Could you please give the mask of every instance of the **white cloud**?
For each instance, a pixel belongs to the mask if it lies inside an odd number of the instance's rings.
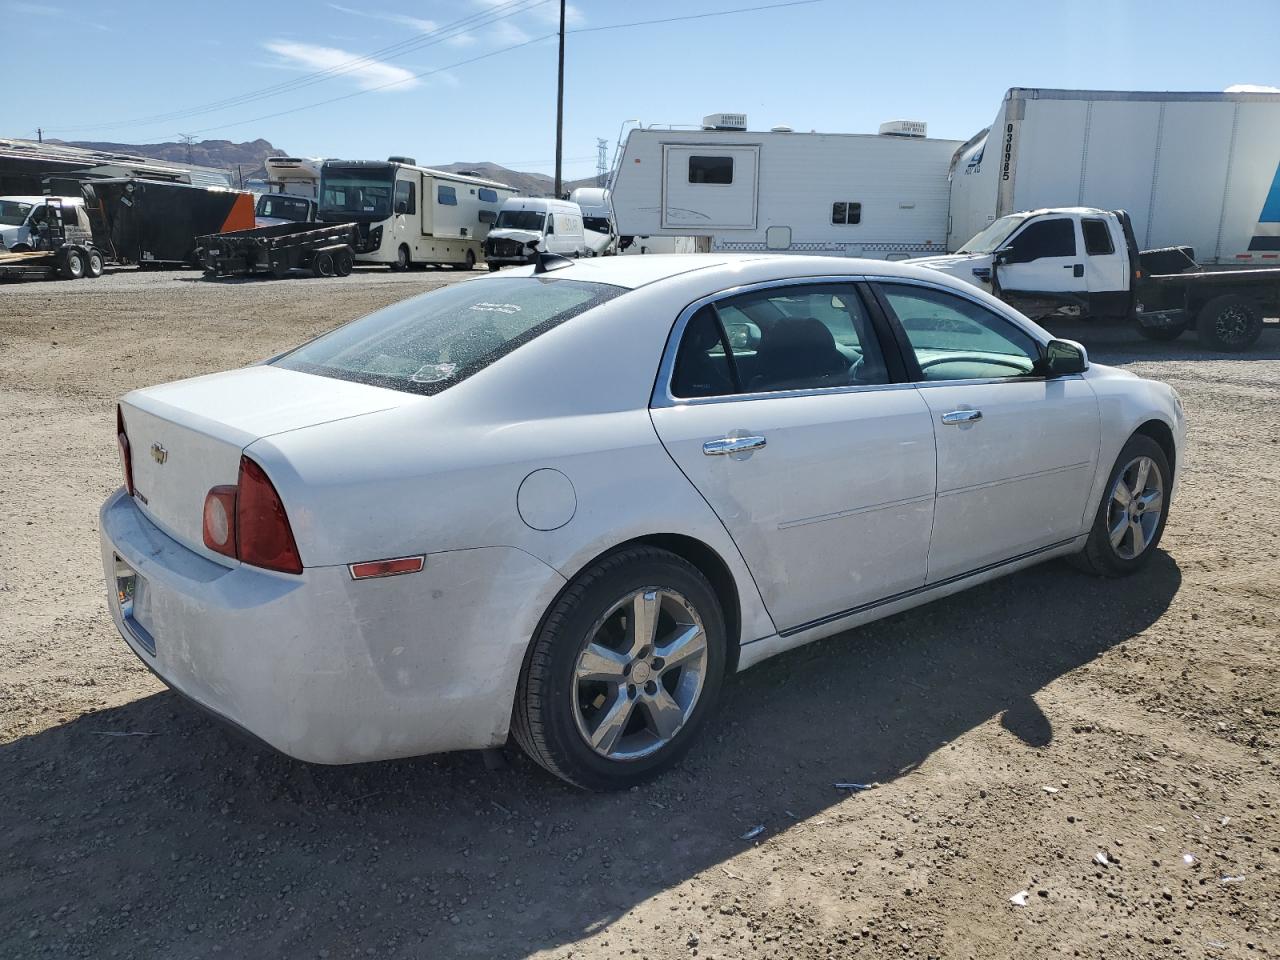
[[[1234,84],[1226,88],[1224,92],[1231,93],[1280,93],[1280,87],[1267,85],[1251,84]]]
[[[409,70],[383,62],[368,59],[341,49],[287,41],[272,41],[264,44],[265,48],[278,56],[284,66],[311,71],[340,69],[338,75],[351,78],[357,85],[366,90],[385,88],[389,90],[402,91],[417,86],[419,82]]]
[[[390,13],[352,8],[335,3],[328,3],[330,8],[347,14],[385,21],[409,28],[419,33],[430,33],[435,31],[440,27],[436,21],[395,13]]]
[[[504,20],[491,25],[489,37],[495,44],[502,46],[509,46],[529,41],[532,37],[526,31],[509,20]]]

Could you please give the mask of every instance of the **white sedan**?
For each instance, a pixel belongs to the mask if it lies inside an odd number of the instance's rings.
[[[127,644],[167,685],[294,758],[342,764],[504,744],[509,735],[550,772],[590,789],[626,787],[677,761],[709,717],[725,676],[780,652],[1055,557],[1071,557],[1098,575],[1129,575],[1147,563],[1161,538],[1181,461],[1186,421],[1172,388],[1089,362],[1081,345],[1060,340],[976,288],[923,269],[877,261],[779,256],[687,255],[544,262],[448,286],[383,309],[260,365],[132,392],[119,401],[117,429],[126,483],[101,508],[102,551],[112,615]]]

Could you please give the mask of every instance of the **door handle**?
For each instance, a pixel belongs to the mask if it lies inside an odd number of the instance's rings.
[[[725,437],[705,442],[703,446],[704,454],[710,456],[728,455],[756,450],[766,446],[766,438],[762,436],[750,436],[748,437]]]
[[[980,421],[983,413],[979,410],[957,410],[942,415],[941,420],[943,424],[952,425],[958,425]]]
[[[1063,266],[1064,269],[1072,269],[1074,277],[1079,278],[1084,276],[1084,264],[1068,264]]]

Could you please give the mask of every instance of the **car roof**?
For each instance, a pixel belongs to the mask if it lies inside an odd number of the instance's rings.
[[[955,286],[969,293],[973,288],[963,282],[907,263],[859,258],[807,256],[784,254],[659,254],[627,255],[584,259],[548,272],[549,277],[602,283],[633,289],[673,277],[722,267],[733,268],[745,283],[778,279],[829,276],[869,276],[914,278],[942,286]],[[498,276],[531,276],[534,268],[528,266],[503,270]]]

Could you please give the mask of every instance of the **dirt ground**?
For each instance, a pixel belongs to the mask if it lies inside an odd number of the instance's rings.
[[[798,957],[1247,957],[1280,955],[1280,330],[1271,327],[1255,352],[1222,360],[1199,352],[1194,341],[1150,345],[1125,331],[1061,330],[1088,342],[1094,358],[1174,383],[1188,408],[1192,442],[1161,553],[1140,577],[1099,582],[1054,562],[769,661],[731,681],[716,721],[679,770],[642,789],[608,797],[574,792],[509,750],[509,765],[492,771],[472,753],[344,768],[307,767],[240,740],[163,689],[119,639],[106,612],[97,540],[97,506],[120,481],[113,432],[113,400],[131,388],[245,364],[456,274],[363,272],[346,279],[212,284],[189,272],[0,287],[0,920],[0,958],[395,957]],[[875,784],[862,793],[835,789],[834,782]]]

